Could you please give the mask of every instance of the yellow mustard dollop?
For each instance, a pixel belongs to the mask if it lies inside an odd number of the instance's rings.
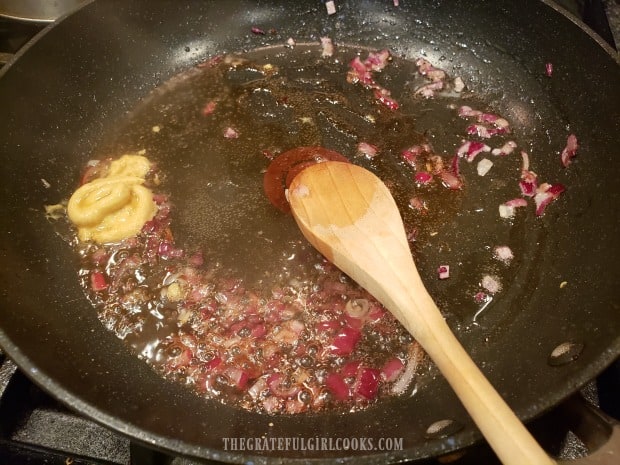
[[[111,162],[107,173],[104,177],[98,178],[79,187],[70,198],[67,207],[67,213],[70,220],[78,227],[78,237],[80,241],[93,241],[99,243],[116,242],[138,234],[146,222],[150,220],[155,216],[157,209],[152,192],[143,185],[146,175],[150,169],[151,164],[147,158],[141,155],[124,155],[118,159]]]

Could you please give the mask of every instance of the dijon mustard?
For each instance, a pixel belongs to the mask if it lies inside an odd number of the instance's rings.
[[[84,184],[77,189],[69,200],[67,207],[67,213],[70,220],[78,229],[78,240],[83,241],[93,241],[99,243],[105,243],[116,242],[138,234],[146,222],[150,220],[155,216],[157,209],[151,190],[144,186],[145,178],[150,169],[150,161],[142,155],[133,155],[127,154],[111,162],[108,171],[105,176]]]

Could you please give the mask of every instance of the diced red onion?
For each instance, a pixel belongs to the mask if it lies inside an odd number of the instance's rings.
[[[438,268],[438,276],[440,280],[448,279],[450,276],[449,265],[440,265]]]
[[[434,97],[436,91],[441,91],[444,87],[444,81],[435,81],[430,83],[423,85],[419,87],[415,90],[414,95],[421,96],[426,98],[430,98]]]
[[[228,139],[235,139],[239,137],[239,133],[233,128],[231,127],[227,127],[224,132],[224,137]]]
[[[499,211],[500,217],[505,218],[513,218],[515,215],[515,210],[514,206],[512,206],[504,204],[500,204],[499,207]]]
[[[322,57],[329,57],[333,56],[334,50],[334,45],[331,38],[327,37],[322,37],[320,38],[322,49]]]
[[[166,260],[183,257],[184,251],[175,247],[172,243],[167,241],[164,241],[159,244],[158,250],[158,254],[162,259]]]
[[[395,357],[387,361],[383,366],[381,370],[381,375],[383,379],[387,382],[392,382],[396,380],[405,368],[405,364],[399,358]]]
[[[349,64],[349,70],[347,74],[347,82],[352,83],[359,83],[367,87],[371,87],[375,85],[371,72],[361,60],[357,55]]]
[[[530,162],[529,161],[529,156],[527,152],[523,151],[521,151],[522,163],[521,170],[524,171],[528,171],[529,169]]]
[[[349,355],[354,349],[361,336],[360,331],[349,327],[343,327],[335,337],[329,346],[330,352],[336,355],[343,356]]]
[[[567,139],[566,147],[561,151],[561,161],[564,167],[568,167],[572,160],[576,155],[578,147],[578,143],[577,138],[574,134],[570,134]]]
[[[496,246],[494,249],[494,257],[499,260],[507,264],[511,262],[514,257],[512,250],[508,246],[502,245],[504,246]]]
[[[527,200],[526,200],[522,198],[516,198],[505,202],[505,206],[506,205],[513,207],[523,207],[527,206]]]
[[[335,2],[332,0],[328,0],[325,4],[327,12],[328,15],[332,15],[336,13],[336,9]]]
[[[467,162],[472,162],[479,153],[484,152],[490,152],[491,148],[487,145],[481,142],[477,141],[464,141],[461,146],[457,150],[457,155],[461,157],[467,157]]]
[[[266,391],[268,387],[267,381],[265,376],[262,376],[256,380],[248,390],[248,392],[252,398],[256,400],[256,399],[260,397],[262,393]]]
[[[345,310],[346,314],[353,318],[358,319],[364,319],[368,315],[370,308],[369,301],[366,299],[350,299],[345,306]]]
[[[299,392],[301,388],[296,384],[288,387],[282,385],[286,377],[281,373],[276,372],[270,375],[267,380],[267,384],[271,392],[275,395],[282,398],[289,398],[295,396]]]
[[[206,103],[201,112],[203,116],[207,116],[211,114],[215,111],[217,105],[217,101],[211,100],[210,101]]]
[[[451,167],[452,171],[455,176],[460,176],[460,159],[458,156],[454,156],[451,161]]]
[[[377,155],[378,151],[377,152],[377,147],[371,144],[364,142],[360,142],[357,146],[357,153],[361,155],[363,155],[368,158],[373,158]]]
[[[550,203],[556,199],[565,191],[565,187],[561,184],[557,184],[551,185],[545,183],[539,187],[534,199],[536,206],[536,216],[542,216],[544,213],[546,208]]]
[[[102,272],[94,271],[90,274],[91,289],[96,292],[100,292],[108,288],[108,284],[105,276]]]
[[[477,116],[482,114],[482,112],[477,110],[475,110],[468,106],[464,105],[458,108],[458,115],[461,117],[477,117]]]
[[[344,378],[353,378],[357,377],[359,370],[361,366],[361,362],[357,360],[353,360],[345,363],[342,367],[340,371],[340,375]]]
[[[328,320],[324,321],[321,321],[317,323],[315,327],[316,331],[320,333],[323,332],[331,332],[336,330],[340,328],[340,324],[335,320]]]
[[[430,79],[431,81],[436,82],[443,81],[446,77],[446,73],[441,69],[434,67],[429,61],[424,58],[418,58],[415,63],[418,68],[418,72],[422,75]]]
[[[343,401],[349,399],[350,395],[349,387],[347,385],[342,376],[336,373],[329,373],[325,379],[325,384],[327,388],[332,395],[336,400]]]
[[[450,189],[455,190],[461,189],[463,183],[460,178],[456,175],[448,171],[443,170],[439,175],[441,179],[444,186]]]
[[[423,200],[422,200],[418,197],[412,197],[409,202],[409,205],[415,210],[419,211],[423,211],[427,209],[427,208]]]
[[[400,107],[399,103],[390,96],[390,92],[386,89],[382,88],[375,88],[374,91],[375,98],[381,103],[387,107],[392,110],[396,110]]]
[[[265,31],[258,27],[255,26],[251,27],[251,32],[254,34],[261,35],[265,35]]]
[[[484,275],[481,281],[482,287],[486,289],[489,293],[494,294],[500,291],[502,287],[498,277],[489,275]]]
[[[425,152],[430,152],[431,150],[429,144],[425,144],[421,145],[415,145],[403,150],[401,153],[401,158],[411,166],[415,168],[416,164],[417,157],[421,154]]]
[[[188,263],[193,266],[198,267],[202,266],[204,263],[204,258],[202,252],[197,252],[193,254],[193,255],[188,258]]]
[[[489,297],[485,292],[479,291],[474,295],[474,299],[476,303],[484,303],[488,301]]]
[[[479,137],[484,138],[488,138],[492,137],[487,127],[483,125],[479,124],[473,124],[475,125],[471,125],[466,128],[466,132],[471,135],[476,135]]]
[[[548,77],[552,77],[553,71],[553,64],[550,62],[549,62],[545,64],[545,72]]]
[[[399,378],[394,383],[391,388],[392,393],[399,395],[404,393],[410,385],[415,376],[416,371],[422,357],[423,357],[423,353],[417,344],[412,344],[409,351],[407,363],[404,370]]]
[[[378,52],[370,52],[367,58],[364,62],[366,68],[371,71],[382,71],[388,64],[391,57],[389,50],[385,49]]]
[[[262,403],[262,405],[264,409],[267,413],[275,413],[279,411],[280,411],[282,402],[280,401],[282,400],[277,397],[273,396],[268,396]]]
[[[521,179],[519,183],[520,188],[523,195],[526,196],[531,197],[535,195],[538,185],[537,174],[529,170],[529,155],[523,151],[521,152],[522,160]]]
[[[502,218],[510,218],[514,217],[516,208],[523,207],[527,206],[527,200],[520,198],[516,198],[499,205],[499,213]]]
[[[459,93],[463,91],[465,87],[465,84],[461,77],[458,76],[454,78],[453,83],[453,87],[455,92]]]
[[[249,377],[248,373],[240,368],[236,367],[230,367],[225,369],[224,373],[235,387],[240,390],[244,390],[248,383]]]
[[[432,181],[432,175],[429,173],[425,171],[421,171],[416,173],[414,177],[415,181],[419,184],[426,184]]]
[[[477,167],[477,171],[478,175],[483,176],[485,176],[493,166],[493,162],[490,160],[486,158],[483,159],[478,162]]]
[[[369,400],[373,399],[377,396],[378,392],[380,376],[380,372],[378,369],[370,368],[362,368],[356,384],[355,393]]]
[[[505,156],[510,154],[515,150],[517,146],[516,142],[515,142],[511,140],[511,141],[506,142],[502,147],[493,149],[491,153],[496,156]]]

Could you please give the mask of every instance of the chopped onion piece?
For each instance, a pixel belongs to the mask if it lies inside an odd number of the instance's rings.
[[[449,265],[440,265],[438,268],[438,275],[439,279],[443,280],[449,278],[450,276],[450,270]]]
[[[457,76],[458,77],[455,77],[453,81],[454,91],[458,93],[462,92],[463,91],[465,87],[465,83],[463,81],[461,77]]]
[[[395,357],[385,363],[381,370],[381,375],[384,380],[388,382],[395,381],[405,368],[405,364],[399,358]]]
[[[439,175],[441,179],[444,186],[450,189],[457,190],[459,189],[464,185],[460,178],[456,175],[448,171],[443,170]]]
[[[378,101],[392,110],[396,110],[400,107],[399,103],[390,96],[390,92],[387,89],[381,88],[374,89],[374,94]]]
[[[505,246],[496,246],[494,250],[494,257],[499,260],[505,263],[505,264],[509,264],[514,257],[512,250],[507,246],[503,245]]]
[[[211,114],[215,111],[217,104],[215,101],[211,100],[212,101],[207,102],[203,108],[201,112],[203,116],[207,116]]]
[[[326,376],[325,380],[325,384],[327,388],[335,399],[338,400],[343,401],[347,400],[350,396],[349,388],[345,382],[342,376],[336,373],[331,373]]]
[[[357,153],[364,156],[369,159],[373,158],[377,155],[378,151],[377,152],[377,147],[371,144],[364,142],[362,142],[357,145]]]
[[[391,391],[395,394],[403,394],[410,385],[415,376],[418,365],[421,361],[424,353],[416,344],[412,344],[408,356],[408,361],[402,374],[394,383]]]
[[[93,291],[98,292],[102,291],[108,288],[108,284],[105,275],[101,272],[93,271],[90,276],[91,287]]]
[[[504,204],[500,204],[499,207],[499,211],[500,217],[505,218],[513,218],[515,215],[515,207]]]
[[[224,137],[228,139],[235,139],[239,137],[239,133],[233,128],[231,127],[229,127],[225,129],[224,133]]]
[[[371,71],[382,71],[388,64],[391,57],[389,50],[385,49],[378,52],[370,52],[367,58],[364,62],[364,66]]]
[[[335,2],[332,0],[330,0],[325,3],[325,4],[328,15],[331,15],[336,13],[336,9]]]
[[[549,62],[545,64],[545,72],[548,77],[552,77],[553,71],[553,64],[550,62]]]
[[[414,210],[419,211],[424,211],[428,209],[424,201],[422,200],[418,197],[412,197],[409,202],[409,204]]]
[[[334,45],[331,38],[327,37],[322,37],[320,38],[322,49],[322,57],[329,57],[333,56],[334,50]]]
[[[496,156],[503,156],[511,154],[516,148],[517,146],[516,142],[515,142],[511,140],[511,141],[506,142],[502,147],[493,149],[491,153]]]
[[[461,157],[467,156],[467,161],[472,162],[479,153],[484,152],[490,152],[491,148],[487,145],[481,142],[477,141],[464,141],[462,145],[457,149],[457,155]]]
[[[523,207],[527,206],[527,201],[522,198],[516,198],[499,205],[499,213],[502,218],[513,218],[515,215],[515,209],[519,207]]]
[[[574,134],[570,134],[567,139],[566,147],[561,151],[561,161],[564,167],[568,167],[568,165],[572,162],[572,158],[576,157],[576,152],[578,148],[578,142],[576,137]]]
[[[357,380],[355,393],[369,400],[373,399],[377,396],[378,392],[380,376],[380,372],[378,369],[370,368],[362,368]]]
[[[481,160],[480,160],[477,166],[477,171],[478,175],[483,176],[485,176],[489,171],[493,165],[492,161],[486,158],[485,158]]]
[[[432,175],[429,173],[425,171],[421,171],[416,173],[414,177],[415,181],[419,184],[426,184],[432,181]]]
[[[443,81],[436,81],[423,85],[416,89],[414,95],[421,96],[426,98],[430,98],[434,97],[436,91],[442,90],[444,87]]]
[[[550,203],[556,199],[565,191],[565,187],[561,184],[557,184],[551,185],[544,183],[538,189],[534,199],[536,206],[536,216],[542,216],[544,213],[546,208]]]
[[[490,275],[484,275],[481,281],[481,286],[489,292],[489,293],[494,294],[500,291],[502,287],[498,277]]]
[[[460,117],[469,117],[481,115],[482,113],[481,111],[475,110],[468,106],[464,105],[460,107],[459,108],[458,113]]]

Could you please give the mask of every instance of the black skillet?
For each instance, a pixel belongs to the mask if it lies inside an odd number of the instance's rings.
[[[249,413],[201,399],[183,387],[163,380],[102,326],[77,284],[75,256],[43,214],[43,205],[56,203],[73,190],[80,167],[113,139],[123,145],[124,120],[155,87],[210,56],[282,44],[287,38],[316,43],[325,35],[339,43],[367,49],[390,48],[396,56],[414,59],[424,53],[453,75],[458,74],[492,109],[510,119],[523,144],[535,157],[538,176],[563,182],[569,189],[542,218],[526,217],[511,234],[521,257],[506,291],[474,326],[471,313],[450,306],[454,290],[435,285],[431,258],[425,265],[430,287],[469,352],[519,416],[527,421],[561,401],[603,370],[620,352],[620,320],[615,282],[618,276],[618,178],[617,145],[620,132],[620,67],[609,49],[597,42],[573,20],[562,15],[545,2],[401,1],[397,8],[387,1],[337,2],[337,13],[329,17],[322,2],[163,1],[103,1],[92,3],[45,31],[0,74],[0,145],[2,192],[0,247],[0,345],[34,381],[76,410],[139,441],[183,455],[235,462],[288,462],[293,458],[326,462],[335,458],[377,463],[435,456],[470,444],[480,436],[444,380],[431,376],[415,396],[390,401],[359,413],[276,417]],[[403,451],[313,451],[225,452],[223,437],[317,437],[403,438]],[[569,132],[577,134],[582,145],[577,159],[568,171],[559,167],[559,153]],[[471,219],[462,245],[467,251],[493,229],[482,219]],[[160,162],[174,173],[178,161],[205,153],[187,140],[186,153],[159,153]],[[426,427],[443,418],[454,420],[461,428],[449,437],[427,438]],[[548,363],[552,350],[565,341],[571,343],[571,355],[564,364]],[[449,132],[425,127],[417,125],[442,150]],[[250,32],[253,25],[274,33],[257,35]],[[545,63],[555,65],[551,79],[545,75]],[[455,235],[455,223],[446,222],[445,229]],[[464,251],[460,257],[478,263]]]

